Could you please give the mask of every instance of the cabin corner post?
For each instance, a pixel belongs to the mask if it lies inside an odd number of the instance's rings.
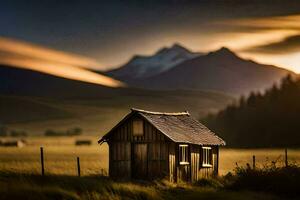
[[[175,143],[170,141],[169,143],[168,141],[168,155],[169,171],[169,178],[170,182],[172,182],[176,183],[176,175],[177,177],[176,170],[176,162],[175,147]]]
[[[216,153],[217,157],[216,162],[216,167],[215,170],[216,168],[215,175],[215,176],[219,176],[219,148],[221,147],[217,146],[216,147]]]
[[[180,179],[179,172],[180,172],[179,167],[179,148],[178,143],[175,143],[175,182],[178,183]]]
[[[108,173],[111,178],[113,174],[112,173],[112,147],[110,142],[107,142],[109,150],[109,160]]]
[[[192,163],[192,157],[191,153],[192,151],[191,150],[192,146],[191,143],[188,147],[189,161],[189,167],[188,165],[189,169],[189,172],[188,170],[189,176],[189,180],[188,178],[189,182],[193,182],[192,177],[192,165],[195,163]]]
[[[212,175],[213,177],[217,177],[218,176],[219,168],[219,147],[217,144],[216,146],[212,146]]]

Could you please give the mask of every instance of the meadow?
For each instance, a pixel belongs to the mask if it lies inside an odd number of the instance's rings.
[[[26,138],[28,144],[22,148],[12,147],[0,147],[0,171],[6,171],[16,173],[20,173],[39,174],[41,170],[40,163],[40,147],[44,146],[45,168],[45,174],[68,175],[76,175],[77,171],[76,160],[77,156],[80,157],[81,170],[82,176],[92,175],[107,174],[108,166],[108,147],[106,144],[98,145],[97,142],[98,138],[94,136],[62,137],[41,137],[38,136]],[[249,163],[252,167],[252,156],[256,155],[256,164],[258,167],[262,167],[274,160],[278,166],[282,166],[284,163],[284,149],[240,149],[220,148],[220,166],[219,171],[220,175],[224,175],[233,170],[237,166],[243,166]],[[300,163],[300,149],[288,149],[288,157],[289,163]],[[75,146],[75,141],[78,139],[87,139],[92,141],[92,145],[86,146]]]
[[[205,199],[209,200],[214,199],[229,200],[237,200],[241,199],[248,200],[277,200],[282,199],[278,196],[261,192],[226,190],[217,187],[190,185],[179,185],[171,184],[167,181],[163,181],[151,183],[139,182],[116,182],[102,176],[88,176],[82,177],[70,176],[54,175],[43,177],[36,175],[6,173],[0,173],[0,195],[2,200],[22,199],[35,200],[61,199],[66,200],[77,200],[81,199],[85,200],[127,200],[132,199],[137,200],[141,200],[184,199]]]
[[[0,147],[0,199],[28,199],[32,200],[53,199],[86,199],[93,200],[106,199],[110,200],[147,199],[225,199],[266,200],[293,199],[298,195],[297,190],[299,172],[299,168],[292,168],[285,173],[275,171],[271,168],[267,168],[266,172],[271,169],[270,173],[276,175],[268,175],[264,177],[266,173],[258,171],[254,173],[246,170],[240,170],[239,175],[229,176],[226,174],[236,168],[236,163],[240,166],[244,166],[252,161],[252,155],[256,155],[258,167],[263,167],[268,165],[271,161],[275,161],[278,166],[283,164],[284,149],[235,149],[221,148],[220,153],[220,175],[223,175],[219,179],[203,180],[193,185],[189,184],[173,184],[165,180],[157,181],[151,183],[136,181],[128,182],[120,181],[122,182],[113,181],[107,177],[108,161],[108,146],[104,144],[100,146],[97,143],[98,138],[94,136],[58,137],[46,137],[33,136],[26,138],[28,144],[22,148],[12,147]],[[296,149],[288,149],[289,163],[300,162],[300,150]],[[42,145],[44,149],[45,165],[45,177],[41,177],[40,154],[40,148]],[[88,146],[75,146],[76,139],[85,139],[92,140],[92,145]],[[81,169],[81,177],[77,177],[76,156],[80,157]],[[273,187],[278,187],[277,183],[284,184],[287,187],[280,186],[279,194],[273,192]],[[281,178],[293,181],[290,185],[286,185],[286,181],[283,183]],[[270,185],[270,183],[276,183],[267,191],[265,185]],[[296,169],[295,178],[291,180],[290,176]],[[260,185],[255,181],[257,177],[261,178]],[[2,140],[11,138],[1,138]],[[258,176],[255,173],[261,174]]]

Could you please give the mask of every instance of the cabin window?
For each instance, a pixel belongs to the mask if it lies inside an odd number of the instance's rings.
[[[203,157],[202,162],[202,166],[205,167],[212,167],[212,151],[211,147],[202,147],[202,159]]]
[[[180,165],[184,165],[189,164],[189,160],[188,145],[186,144],[182,144],[180,145],[179,146],[179,163]]]
[[[133,123],[133,135],[136,136],[142,136],[144,133],[144,127],[143,120],[134,120]]]

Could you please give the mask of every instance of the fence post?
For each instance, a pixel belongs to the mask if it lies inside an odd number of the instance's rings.
[[[43,177],[44,175],[44,158],[43,147],[40,147],[40,151],[41,165],[41,173]]]
[[[257,168],[256,167],[256,159],[254,154],[253,156],[253,169]]]
[[[81,158],[77,157],[77,167],[78,177],[82,176],[81,175],[80,172],[80,159]]]
[[[288,159],[287,148],[285,148],[285,166],[288,167]]]

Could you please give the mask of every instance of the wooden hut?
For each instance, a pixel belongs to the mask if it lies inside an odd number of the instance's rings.
[[[168,178],[172,182],[188,181],[193,182],[205,177],[213,176],[218,174],[219,160],[219,145],[226,145],[223,140],[212,132],[206,127],[191,117],[188,112],[170,113],[154,112],[136,109],[132,109],[130,113],[105,135],[98,141],[101,144],[106,141],[109,146],[109,175],[114,178],[139,179],[147,179]]]

